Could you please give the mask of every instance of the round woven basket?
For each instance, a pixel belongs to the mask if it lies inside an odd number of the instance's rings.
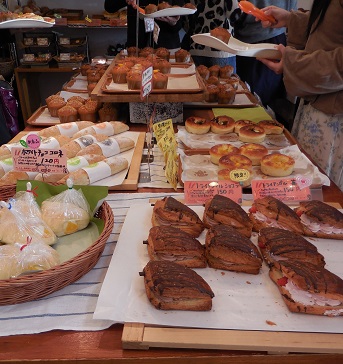
[[[5,305],[16,304],[31,301],[43,297],[56,291],[76,281],[93,268],[99,259],[102,253],[106,243],[112,231],[114,222],[113,212],[107,203],[103,202],[96,216],[104,221],[104,228],[97,240],[88,248],[73,258],[51,269],[32,274],[6,280],[0,280],[0,305]],[[7,197],[12,197],[15,190],[15,186],[11,194]],[[0,195],[4,200],[4,194]]]

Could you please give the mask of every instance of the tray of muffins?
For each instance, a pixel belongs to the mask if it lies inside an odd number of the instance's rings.
[[[201,78],[198,74],[188,51],[181,49],[171,56],[169,50],[162,48],[155,49],[148,47],[141,49],[131,47],[127,49],[126,56],[121,55],[121,57],[115,60],[108,69],[107,76],[101,86],[101,91],[110,94],[123,94],[140,93],[141,89],[142,72],[151,65],[154,69],[152,81],[152,93],[202,93],[204,89],[204,84]]]

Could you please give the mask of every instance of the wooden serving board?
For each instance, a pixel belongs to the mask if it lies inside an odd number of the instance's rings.
[[[122,345],[124,349],[147,350],[154,347],[175,348],[210,349],[230,350],[259,351],[268,352],[269,354],[296,353],[343,353],[343,334],[319,333],[287,332],[255,331],[225,330],[198,329],[149,326],[141,323],[125,323],[122,336]]]

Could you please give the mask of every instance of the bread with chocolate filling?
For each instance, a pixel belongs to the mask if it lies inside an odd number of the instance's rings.
[[[304,235],[304,229],[299,217],[292,209],[280,200],[274,197],[268,195],[268,196],[254,200],[252,206],[249,210],[249,216],[253,224],[253,230],[258,232],[265,227],[276,227],[281,228],[298,233]]]
[[[305,264],[309,263],[317,266],[324,267],[325,263],[324,257],[318,252],[317,247],[307,240],[301,235],[287,230],[274,227],[266,227],[268,228],[263,228],[259,231],[258,240],[258,245],[266,263],[270,266],[274,266],[279,267],[279,261],[299,261]]]
[[[190,268],[184,267],[176,263],[164,261],[149,261],[143,270],[145,290],[149,300],[155,308],[162,310],[175,310],[198,311],[209,311],[212,307],[212,300],[214,293],[208,284],[203,278]]]
[[[258,274],[262,264],[262,258],[257,248],[250,239],[246,237],[232,227],[223,225],[216,225],[209,229],[206,235],[206,256],[209,266],[213,268],[252,274]]]
[[[190,268],[203,268],[207,266],[205,255],[205,248],[198,240],[191,235],[179,229],[172,226],[155,226],[150,229],[148,239],[143,243],[147,243],[148,253],[151,260],[158,261],[160,260],[171,261]]]
[[[220,224],[230,226],[237,230],[245,236],[249,238],[252,232],[252,223],[248,215],[241,206],[234,201],[229,198],[222,195],[217,194],[211,199],[206,202],[204,211],[203,220],[205,227],[209,228]]]
[[[157,201],[156,202],[153,209],[152,218],[152,226],[173,226],[182,230],[190,234],[195,237],[198,237],[204,229],[204,224],[194,210],[193,210],[181,202],[170,196],[169,196]]]
[[[330,316],[343,316],[343,280],[339,277],[326,269],[309,263],[305,264],[297,261],[280,261],[280,270],[273,266],[269,273],[270,277],[277,286],[287,307],[291,312]]]
[[[294,209],[296,213],[300,218],[302,224],[303,224],[306,236],[310,236],[322,238],[336,239],[343,240],[343,214],[338,209],[319,200],[313,200],[311,201],[306,201],[300,202],[300,206]]]

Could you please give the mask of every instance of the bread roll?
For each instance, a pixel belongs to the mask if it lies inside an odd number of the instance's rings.
[[[42,137],[47,137],[61,135],[65,135],[69,137],[73,137],[75,133],[87,127],[89,127],[93,125],[93,123],[89,121],[78,121],[76,122],[66,123],[58,125],[51,126],[41,130],[37,134]]]
[[[65,177],[58,182],[61,183],[66,183],[67,178],[71,178],[75,186],[76,185],[88,185],[95,182],[115,174],[119,173],[119,172],[128,168],[128,161],[122,157],[114,156],[105,159],[101,161],[82,168],[69,174],[68,177]]]
[[[269,154],[265,156],[261,159],[261,172],[269,176],[276,177],[282,177],[290,175],[294,171],[295,160],[291,157],[284,154],[278,153],[272,153],[274,154]]]
[[[220,134],[225,134],[230,133],[234,131],[235,123],[234,119],[228,116],[223,115],[221,116],[215,117],[215,118],[211,120],[211,130],[213,133]]]
[[[101,135],[110,136],[119,134],[129,130],[129,126],[126,124],[122,122],[118,121],[111,121],[107,122],[108,121],[96,124],[92,126],[86,128],[78,132],[74,135],[74,138],[78,138],[85,135]]]
[[[99,134],[96,134],[92,135],[88,134],[83,136],[82,136],[71,141],[65,145],[64,144],[63,150],[64,150],[66,154],[68,159],[75,157],[79,151],[80,152],[83,149],[94,143],[107,139],[107,136]]]
[[[38,172],[28,172],[12,170],[8,172],[0,179],[0,186],[4,186],[16,184],[18,180],[33,180],[38,174]]]
[[[247,125],[240,128],[238,132],[239,139],[243,142],[252,143],[262,143],[265,138],[266,134],[263,128],[254,124],[252,125]]]
[[[239,154],[231,154],[223,156],[219,159],[218,166],[219,164],[218,178],[221,180],[231,180],[230,176],[231,172],[235,170],[244,169],[248,171],[248,175],[246,180],[240,182],[244,188],[250,185],[253,176],[252,169],[252,161],[247,157],[243,155]]]
[[[101,155],[105,157],[110,157],[116,155],[125,151],[133,148],[135,144],[133,140],[129,138],[125,137],[111,137],[102,141],[94,143],[88,146],[77,153],[77,156],[81,156],[89,154],[96,154]]]
[[[13,160],[10,156],[10,158],[5,158],[7,159],[0,160],[0,178],[2,178],[5,174],[13,169]]]
[[[70,173],[88,165],[94,163],[101,161],[106,158],[104,156],[93,154],[87,154],[89,155],[78,156],[67,160],[67,166],[68,172],[67,174],[63,173],[40,173],[33,179],[40,181],[48,183],[55,183],[59,181]]]
[[[53,231],[58,237],[71,234],[87,227],[90,221],[90,216],[87,211],[72,203],[65,202],[49,201],[43,201],[41,207],[42,217],[45,222]]]
[[[194,116],[186,119],[185,123],[185,127],[188,132],[194,134],[205,134],[209,132],[210,130],[211,125],[210,121],[205,119],[205,118]]]
[[[257,125],[263,127],[267,135],[274,134],[282,134],[284,129],[284,125],[275,120],[260,120]]]
[[[210,31],[210,35],[221,40],[225,43],[227,44],[229,41],[231,37],[231,36],[230,32],[226,29],[222,27],[218,27],[211,30]]]
[[[250,125],[254,125],[254,124],[251,120],[241,119],[236,121],[235,120],[234,132],[238,134],[240,128],[244,126]]]

